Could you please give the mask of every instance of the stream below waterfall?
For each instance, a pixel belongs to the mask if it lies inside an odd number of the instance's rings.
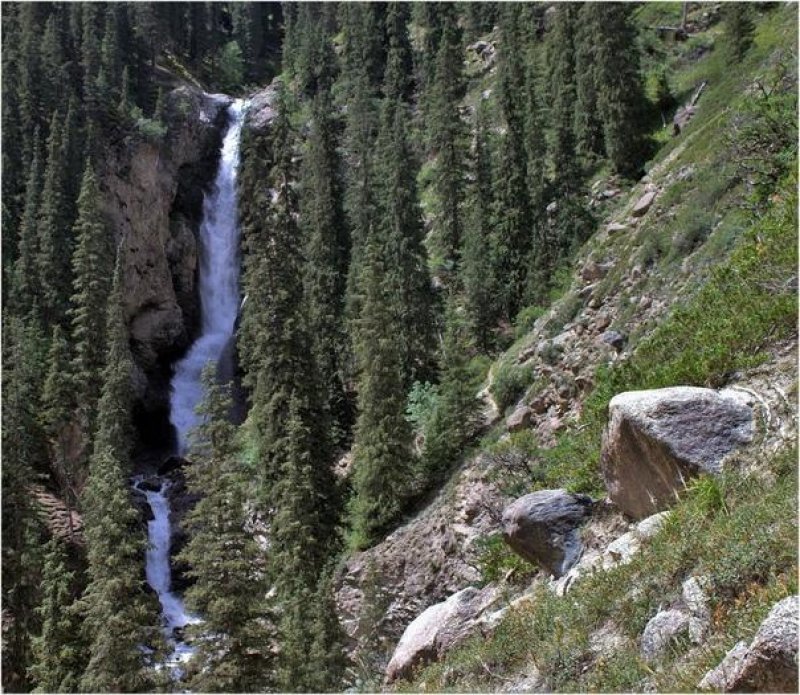
[[[238,98],[228,108],[228,126],[222,142],[219,166],[212,189],[205,195],[199,237],[198,293],[200,298],[201,326],[200,334],[183,359],[175,365],[171,383],[170,420],[175,430],[178,456],[183,457],[190,451],[190,433],[201,422],[195,410],[203,399],[202,372],[208,361],[218,362],[232,337],[239,304],[239,238],[236,182],[240,156],[240,138],[247,102]],[[172,535],[168,492],[172,483],[168,478],[159,476],[138,476],[133,479],[133,488],[145,496],[154,518],[148,522],[148,549],[146,553],[146,576],[148,583],[157,594],[161,607],[163,629],[169,645],[170,654],[163,664],[176,680],[183,676],[183,666],[195,652],[183,636],[183,627],[202,622],[200,618],[187,613],[182,599],[172,588],[170,559]]]

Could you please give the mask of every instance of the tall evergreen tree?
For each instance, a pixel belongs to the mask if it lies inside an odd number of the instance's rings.
[[[728,41],[728,53],[734,61],[741,62],[753,42],[755,27],[753,20],[753,9],[750,4],[741,2],[725,3],[723,10],[725,34]]]
[[[111,293],[108,299],[106,334],[108,345],[93,453],[90,459],[88,481],[83,497],[84,520],[89,582],[79,604],[83,615],[83,629],[88,645],[89,660],[80,682],[80,689],[87,692],[127,692],[148,691],[152,686],[152,674],[141,648],[154,642],[157,621],[151,603],[146,594],[141,568],[144,542],[138,522],[138,514],[131,501],[128,483],[131,436],[131,379],[132,364],[122,306],[122,252],[118,254]]]
[[[598,89],[598,107],[603,124],[605,147],[614,169],[625,176],[635,177],[640,173],[648,147],[646,136],[647,120],[643,105],[646,101],[640,73],[639,51],[635,26],[632,19],[632,8],[624,3],[608,3],[599,8],[595,8],[594,37],[596,48],[596,69]]]
[[[587,161],[604,155],[603,126],[598,109],[598,76],[596,71],[597,51],[597,40],[595,15],[604,13],[598,3],[587,3],[580,6],[576,23],[575,44],[576,101],[574,106],[576,146],[578,152]]]
[[[313,124],[300,176],[300,223],[305,241],[304,293],[308,307],[309,333],[313,342],[314,357],[332,421],[334,439],[341,444],[345,442],[350,423],[350,415],[343,382],[346,339],[343,322],[347,269],[349,260],[349,236],[342,207],[342,188],[333,121],[330,116],[332,106],[327,92],[319,92],[313,100]]]
[[[36,291],[37,268],[36,263],[39,247],[38,227],[37,223],[42,185],[42,168],[39,130],[37,127],[34,138],[33,157],[29,168],[25,190],[25,203],[20,224],[19,245],[12,278],[11,299],[11,308],[20,316],[25,314],[33,304]]]
[[[40,418],[41,426],[49,444],[51,464],[68,508],[74,509],[77,502],[77,472],[70,457],[74,431],[72,426],[75,411],[74,384],[71,375],[69,360],[69,347],[60,326],[56,324],[53,329],[48,358],[47,376],[44,385]]]
[[[284,452],[279,481],[275,491],[275,511],[272,524],[273,553],[270,559],[277,600],[282,609],[278,626],[281,651],[278,661],[278,686],[283,691],[313,692],[335,690],[340,687],[341,671],[325,672],[337,647],[341,648],[340,636],[335,629],[337,621],[334,607],[318,598],[317,589],[327,559],[333,556],[335,548],[330,546],[330,537],[319,536],[317,530],[326,526],[325,505],[319,503],[333,488],[332,476],[328,475],[328,481],[321,480],[320,462],[315,459],[315,434],[308,424],[313,414],[295,391],[289,401],[289,415],[282,446]],[[311,654],[308,646],[323,638],[328,641],[323,650]]]
[[[460,254],[463,234],[463,206],[465,182],[463,176],[466,154],[466,134],[459,107],[464,91],[463,62],[461,33],[458,27],[455,5],[445,4],[442,9],[447,11],[443,18],[441,36],[436,58],[435,78],[432,88],[432,112],[427,121],[433,151],[436,156],[434,182],[438,205],[438,212],[434,224],[434,234],[445,260],[456,263]]]
[[[42,580],[43,599],[37,610],[42,624],[41,634],[33,639],[34,662],[29,671],[37,692],[50,693],[77,692],[81,673],[85,664],[80,637],[79,617],[75,609],[72,595],[75,573],[67,570],[67,556],[63,541],[53,535],[45,548],[44,565]]]
[[[4,320],[3,361],[2,445],[4,453],[13,452],[12,456],[5,456],[1,469],[3,493],[2,516],[2,589],[3,609],[7,619],[3,639],[2,662],[2,679],[4,690],[18,693],[31,688],[26,669],[32,664],[31,638],[37,631],[37,617],[34,611],[39,602],[41,556],[40,549],[41,528],[28,487],[34,481],[37,464],[46,458],[36,415],[38,402],[37,375],[43,358],[35,324],[25,325],[22,319],[12,317]]]
[[[214,364],[206,366],[203,381],[206,395],[200,411],[203,416],[202,423],[194,434],[192,457],[193,465],[186,470],[189,489],[202,497],[186,517],[185,526],[190,535],[189,543],[179,557],[190,565],[188,575],[195,580],[186,593],[187,606],[203,616],[203,623],[196,627],[202,635],[191,668],[190,688],[202,692],[260,692],[271,685],[272,658],[269,626],[265,614],[267,586],[260,552],[252,536],[245,529],[245,484],[237,458],[236,429],[228,420],[231,403],[228,388],[216,385]]]
[[[525,148],[525,83],[520,46],[525,44],[519,25],[519,5],[508,4],[503,11],[502,28],[506,49],[502,55],[500,66],[500,104],[507,129],[501,140],[496,171],[504,173],[495,186],[495,195],[493,247],[493,275],[503,280],[498,286],[501,311],[505,318],[512,320],[520,308],[526,285],[528,259],[532,244],[532,236],[528,187],[527,154]]]
[[[48,142],[48,156],[38,217],[38,235],[37,276],[42,313],[48,325],[65,322],[71,277],[69,263],[71,248],[69,221],[66,217],[65,188],[64,176],[66,171],[65,152],[62,146],[61,121],[58,110],[53,114]]]
[[[552,139],[550,149],[555,192],[560,195],[566,195],[574,193],[579,185],[580,171],[576,156],[576,146],[574,126],[574,113],[576,97],[574,40],[576,7],[567,3],[558,6],[548,50],[550,78],[550,97],[551,101],[550,122],[552,126]]]
[[[90,162],[86,163],[78,203],[78,218],[72,233],[77,241],[72,261],[73,283],[72,307],[70,311],[74,357],[72,367],[75,390],[75,401],[79,409],[79,415],[85,434],[92,431],[94,415],[102,384],[102,368],[106,346],[103,310],[109,293],[113,266],[113,249],[110,234],[100,209],[100,194],[97,180]]]
[[[483,352],[488,352],[493,343],[492,331],[496,326],[499,315],[497,278],[493,276],[492,251],[492,221],[493,181],[491,165],[492,155],[490,145],[485,101],[481,101],[477,108],[474,144],[472,183],[468,192],[468,221],[466,227],[461,270],[461,283],[464,293],[464,302],[471,334],[477,347]]]

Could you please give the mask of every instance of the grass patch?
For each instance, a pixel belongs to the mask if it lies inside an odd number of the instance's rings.
[[[545,679],[548,691],[641,691],[645,685],[668,691],[694,690],[702,673],[714,666],[738,639],[750,639],[774,602],[797,592],[797,477],[795,448],[779,455],[769,463],[775,480],[732,473],[718,480],[714,492],[704,485],[695,486],[675,508],[668,524],[630,564],[585,577],[566,597],[558,597],[543,586],[533,592],[530,603],[510,613],[489,639],[475,639],[449,655],[446,660],[423,671],[407,688],[414,690],[494,690],[499,676],[506,677],[533,663]],[[712,613],[711,636],[702,648],[690,650],[687,642],[676,645],[655,671],[640,659],[636,640],[655,613],[678,598],[682,582],[691,575],[707,577]],[[617,650],[592,653],[590,635],[613,620],[621,639]]]

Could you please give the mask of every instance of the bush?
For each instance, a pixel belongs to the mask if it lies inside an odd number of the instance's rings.
[[[535,323],[547,311],[546,307],[535,305],[522,309],[517,315],[514,323],[515,335],[515,339],[519,339],[532,330]]]
[[[141,117],[136,120],[136,130],[147,140],[153,142],[157,142],[161,140],[166,136],[168,129],[161,121]]]
[[[517,366],[504,361],[496,369],[491,387],[491,393],[500,411],[503,412],[520,398],[533,379],[533,368],[529,366]]]

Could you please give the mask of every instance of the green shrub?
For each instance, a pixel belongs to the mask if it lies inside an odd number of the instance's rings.
[[[523,308],[517,315],[514,323],[515,339],[520,339],[533,329],[535,322],[548,311],[545,307],[538,305]]]
[[[503,412],[520,398],[533,379],[533,368],[529,366],[519,366],[506,362],[502,362],[495,371],[491,389],[491,393],[497,404],[500,411]]]
[[[136,130],[147,140],[153,142],[157,142],[161,140],[166,136],[168,129],[161,121],[141,117],[136,120]]]
[[[478,565],[483,583],[509,581],[516,583],[522,583],[531,578],[536,572],[538,568],[525,560],[512,551],[503,539],[500,532],[489,536],[479,538],[475,542],[478,559]]]

